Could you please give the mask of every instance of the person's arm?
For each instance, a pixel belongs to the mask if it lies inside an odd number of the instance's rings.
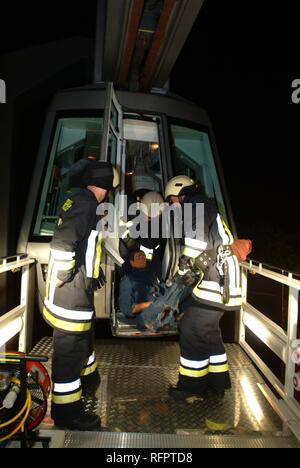
[[[133,304],[132,309],[132,313],[135,315],[139,314],[141,312],[150,306],[153,302],[152,301],[149,301],[140,303],[136,304]]]
[[[64,204],[61,210],[61,214],[54,232],[53,241],[50,243],[51,255],[56,271],[56,276],[58,280],[57,287],[61,287],[63,284],[72,280],[75,274],[75,257],[79,242],[88,235],[95,213],[93,213],[93,206],[92,206],[84,201],[74,201],[69,198]]]

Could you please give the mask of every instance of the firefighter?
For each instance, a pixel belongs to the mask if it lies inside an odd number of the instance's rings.
[[[161,216],[165,207],[165,203],[163,197],[159,192],[149,191],[142,198],[140,202],[140,210],[142,214],[144,223],[147,227],[147,235],[140,235],[137,237],[132,235],[132,232],[136,230],[138,225],[140,224],[140,219],[137,224],[133,219],[126,224],[126,228],[127,228],[122,236],[122,241],[120,245],[120,250],[122,257],[127,257],[129,253],[137,250],[141,250],[145,253],[147,261],[151,262],[152,268],[160,279],[161,275],[162,265],[162,259],[165,247],[166,240],[162,238],[162,218]]]
[[[113,190],[118,184],[118,174],[115,168],[108,162],[86,159],[78,162],[70,171],[70,187],[80,187],[80,190],[65,201],[60,211],[52,242],[50,244],[50,254],[43,314],[45,320],[53,328],[52,393],[52,403],[51,414],[56,426],[74,430],[94,430],[100,428],[100,418],[93,414],[85,414],[81,395],[89,395],[96,390],[100,382],[94,351],[93,324],[94,310],[93,298],[95,290],[106,282],[100,266],[102,235],[96,229],[97,222],[96,207],[106,199],[109,190]]]
[[[192,218],[191,223],[194,230],[197,222],[196,209],[196,203],[202,203],[204,208],[203,238],[192,238],[187,235],[184,225],[182,252],[179,262],[179,274],[183,275],[197,266],[197,276],[193,275],[194,280],[192,292],[184,302],[182,308],[184,312],[180,327],[180,366],[177,386],[169,391],[174,397],[183,398],[192,394],[207,396],[223,397],[225,390],[231,388],[227,358],[220,329],[219,322],[225,311],[239,309],[241,304],[241,295],[239,271],[239,265],[236,257],[231,252],[228,247],[233,241],[232,235],[214,204],[189,177],[183,175],[174,177],[166,184],[165,195],[166,199],[171,204],[180,204],[184,212],[188,202],[192,208]]]

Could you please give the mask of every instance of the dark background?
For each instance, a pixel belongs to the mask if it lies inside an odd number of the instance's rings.
[[[299,184],[299,172],[297,168],[300,145],[299,123],[300,107],[291,101],[292,81],[300,76],[299,52],[297,48],[299,43],[299,31],[297,2],[248,2],[209,0],[205,3],[173,71],[171,83],[174,90],[197,102],[208,110],[215,132],[239,236],[254,239],[253,257],[277,265],[300,271],[299,224],[298,216]]]
[[[239,236],[251,238],[254,243],[253,257],[275,265],[282,266],[300,272],[300,253],[298,229],[298,201],[299,179],[297,166],[300,143],[299,127],[300,105],[293,104],[291,98],[292,91],[291,84],[294,79],[300,78],[298,13],[295,2],[265,2],[206,0],[172,73],[170,83],[172,91],[205,107],[209,113],[214,129]],[[44,44],[77,36],[94,42],[96,1],[76,3],[64,0],[60,2],[21,2],[1,7],[1,26],[0,63],[5,63],[4,57],[19,57],[13,54]],[[83,84],[91,74],[91,62],[84,57],[78,63],[68,66],[64,72],[55,76],[14,100],[14,128],[18,138],[14,145],[12,192],[18,195],[11,198],[14,211],[11,230],[12,234],[16,231],[23,212],[43,121],[48,104],[56,89]],[[23,79],[20,68],[14,79],[16,83]],[[60,51],[62,61],[69,52],[62,47]],[[15,236],[11,235],[10,248],[14,250]],[[0,69],[0,78],[6,79],[5,68]],[[7,79],[8,99],[12,82]],[[0,125],[0,139],[4,127]]]

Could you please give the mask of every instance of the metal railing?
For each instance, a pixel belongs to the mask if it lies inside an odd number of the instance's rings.
[[[274,271],[260,263],[256,262],[251,261],[241,263],[242,273],[242,305],[240,317],[239,336],[239,343],[282,399],[275,397],[274,393],[265,385],[260,385],[264,394],[300,440],[300,405],[294,396],[294,391],[295,363],[294,354],[296,350],[300,345],[300,340],[297,340],[298,314],[299,302],[300,281],[294,278],[292,273],[282,274]],[[282,328],[247,301],[248,277],[249,273],[260,275],[264,277],[288,287],[288,304],[287,331]],[[282,360],[285,365],[285,374],[283,384],[268,366],[246,340],[246,327]]]
[[[21,352],[27,352],[30,340],[32,326],[29,322],[31,317],[31,312],[30,310],[32,302],[30,283],[30,270],[35,263],[35,259],[31,259],[25,254],[15,255],[15,256],[0,258],[0,274],[11,271],[21,271],[21,279],[20,304],[16,307],[0,317],[0,352],[5,346],[5,345],[10,339],[19,334],[18,349]]]

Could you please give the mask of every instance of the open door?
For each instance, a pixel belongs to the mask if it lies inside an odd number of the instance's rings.
[[[123,141],[121,159],[121,183],[117,201],[122,230],[120,233],[124,231],[124,219],[129,225],[132,221],[130,207],[137,206],[145,194],[152,191],[159,192],[163,197],[165,181],[163,159],[163,138],[161,130],[161,117],[157,115],[138,114],[127,110],[123,115]],[[122,308],[122,301],[119,297],[119,285],[124,271],[128,272],[128,266],[127,262],[124,269],[116,268],[114,272],[114,278],[112,282],[114,289],[112,296],[114,301],[111,318],[112,332],[114,336],[123,337],[143,337],[167,335],[177,333],[177,331],[161,331],[154,333],[148,330],[139,330],[136,325],[136,318],[128,316]],[[140,249],[148,253],[152,251],[161,256],[160,272],[159,276],[163,277],[164,271],[169,268],[162,267],[166,257],[170,261],[170,255],[163,255],[168,248],[166,239],[155,239],[149,231],[150,242],[158,243],[149,248],[139,238]],[[120,236],[120,251],[124,259],[128,253],[124,245],[122,236]]]
[[[106,277],[106,286],[95,292],[95,309],[97,318],[110,318],[112,310],[114,306],[114,274],[116,261],[120,267],[123,261],[119,254],[119,228],[118,215],[120,211],[120,194],[121,188],[119,187],[115,192],[111,192],[108,201],[115,207],[113,225],[108,227],[113,230],[113,235],[105,238],[102,245],[103,252],[101,265]],[[107,83],[107,94],[104,112],[103,130],[100,155],[100,160],[111,162],[117,169],[122,180],[123,127],[123,118],[122,109],[118,101],[113,87],[113,83]]]

